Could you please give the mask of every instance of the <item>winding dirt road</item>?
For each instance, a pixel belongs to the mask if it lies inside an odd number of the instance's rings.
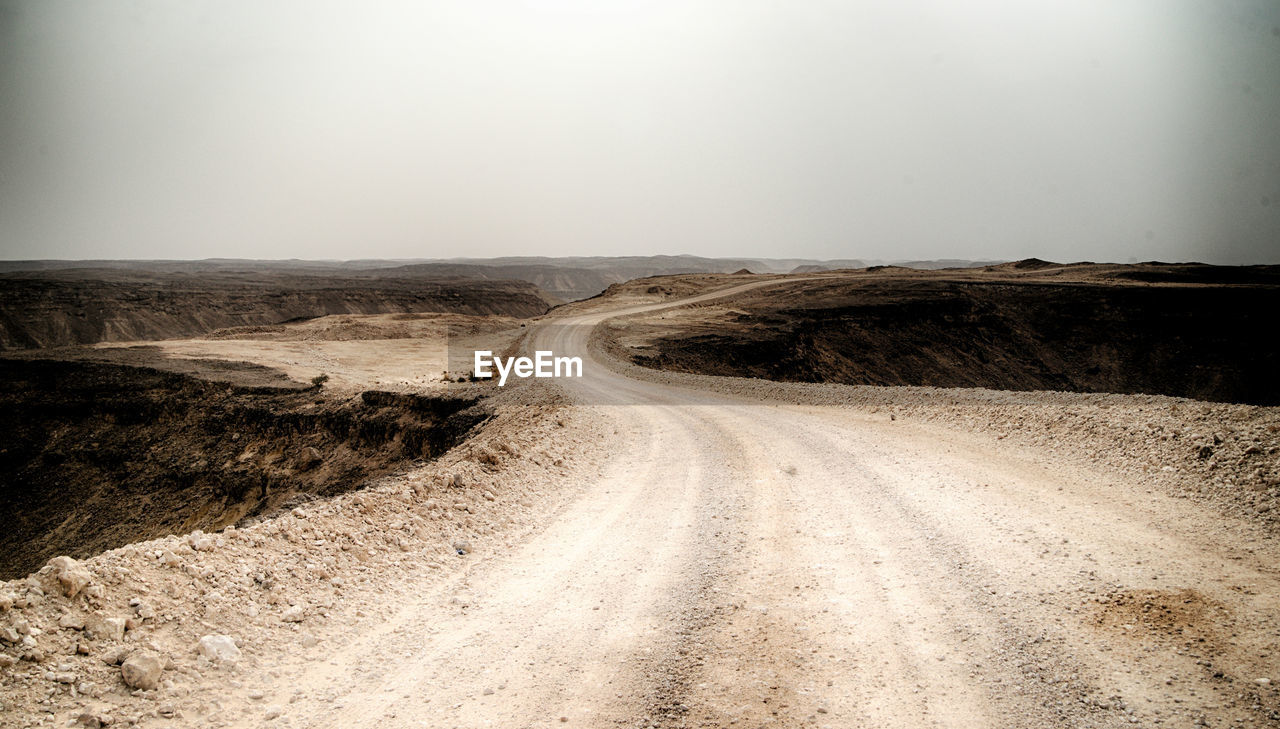
[[[1241,549],[1245,527],[1196,505],[1101,472],[1088,471],[969,434],[844,408],[769,404],[698,389],[630,379],[589,356],[586,337],[612,311],[551,320],[532,336],[536,348],[585,356],[587,376],[569,387],[582,407],[599,409],[615,428],[604,469],[527,539],[408,599],[394,618],[295,678],[314,691],[289,709],[290,726],[397,727],[748,727],[1275,726],[1276,694],[1280,588],[1273,544]]]

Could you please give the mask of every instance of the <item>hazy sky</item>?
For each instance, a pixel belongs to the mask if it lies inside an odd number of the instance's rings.
[[[778,257],[1148,259],[1280,263],[1280,2],[1187,0],[797,2],[569,0],[372,3],[0,0],[0,258],[321,258],[682,253]]]

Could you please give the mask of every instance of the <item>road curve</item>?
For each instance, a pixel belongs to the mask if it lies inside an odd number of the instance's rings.
[[[771,404],[625,377],[592,358],[586,346],[591,328],[604,318],[653,306],[551,319],[532,335],[532,347],[585,357],[587,376],[568,387],[581,406],[600,409],[615,428],[601,474],[528,539],[468,571],[464,582],[440,587],[349,647],[346,656],[310,670],[304,681],[335,688],[324,705],[296,707],[293,726],[464,727],[811,727],[1275,726],[1274,694],[1253,675],[1277,654],[1276,608],[1280,603],[1280,577],[1266,551],[1241,552],[1237,526],[1191,502],[1170,498],[1105,472],[1085,471],[978,436],[845,408]],[[740,287],[679,302],[692,303],[746,288]]]

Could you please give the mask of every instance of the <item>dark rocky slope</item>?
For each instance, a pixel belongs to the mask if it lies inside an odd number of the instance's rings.
[[[363,314],[429,312],[528,317],[544,314],[557,301],[526,281],[478,280],[404,275],[386,279],[358,276],[281,274],[257,272],[155,273],[104,270],[0,273],[0,348],[41,348],[100,342],[148,340],[199,336],[224,327],[276,324],[291,320],[337,314]]]
[[[333,401],[321,390],[295,384],[248,387],[147,368],[102,363],[43,360],[0,360],[0,516],[0,580],[27,574],[56,554],[84,557],[131,542],[197,529],[212,530],[310,498],[344,492],[414,461],[435,458],[457,442],[488,413],[474,398],[438,398],[371,391],[352,401]],[[239,379],[270,383],[270,370]]]
[[[849,278],[773,287],[724,303],[735,311],[666,335],[655,325],[652,346],[635,354],[636,363],[670,370],[807,382],[1161,394],[1216,401],[1280,405],[1280,339],[1274,336],[1275,312],[1280,310],[1280,285],[1120,285],[1096,281],[1079,283],[969,278],[963,279],[914,275]],[[1175,270],[1167,272],[1180,280],[1206,277],[1193,271]],[[1155,277],[1151,271],[1136,268],[1116,278]],[[1236,271],[1228,279],[1248,278]]]

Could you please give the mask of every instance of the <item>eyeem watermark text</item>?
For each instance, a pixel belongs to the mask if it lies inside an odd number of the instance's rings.
[[[476,350],[474,354],[473,376],[481,379],[494,377],[491,366],[497,369],[499,387],[504,385],[511,374],[521,378],[582,377],[582,361],[580,357],[556,357],[551,351],[541,350],[535,351],[533,358],[525,357],[495,357],[490,350]]]

